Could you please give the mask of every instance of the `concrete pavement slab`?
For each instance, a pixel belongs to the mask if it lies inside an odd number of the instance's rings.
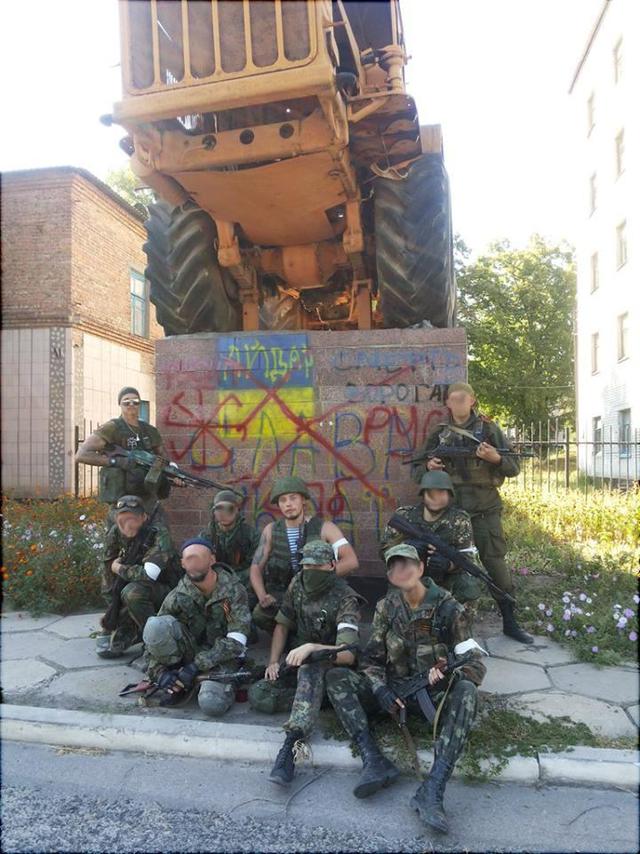
[[[523,644],[502,634],[487,638],[487,648],[491,655],[523,663],[530,663],[545,666],[550,666],[575,662],[575,657],[570,649],[542,636],[534,636],[534,644]]]
[[[521,695],[511,703],[512,707],[522,714],[538,720],[545,720],[545,716],[568,716],[572,721],[586,724],[594,733],[613,738],[637,736],[637,730],[627,716],[621,707],[599,700],[574,694],[570,695],[560,691],[552,690]]]
[[[37,617],[32,617],[26,612],[17,611],[15,612],[3,613],[0,619],[0,630],[3,632],[21,632],[32,631],[45,628],[60,620],[60,615],[48,614]]]
[[[2,645],[1,652],[3,660],[10,660],[41,657],[50,658],[52,653],[64,642],[61,638],[52,635],[45,631],[19,632],[3,633],[2,638]]]
[[[52,647],[51,654],[44,655],[45,658],[67,670],[72,670],[90,667],[103,668],[120,665],[134,656],[139,646],[133,647],[120,659],[103,659],[97,656],[95,650],[95,640],[87,638],[73,638],[62,642]]]
[[[66,639],[89,637],[94,631],[100,630],[100,619],[103,615],[103,612],[82,614],[64,617],[55,624],[49,628],[50,631]]]
[[[140,672],[121,663],[115,662],[113,667],[72,671],[62,674],[41,689],[38,694],[38,705],[108,711],[125,711],[138,710],[135,696],[121,698],[117,695],[127,684],[141,681],[144,677]]]
[[[554,686],[568,693],[573,693],[617,703],[635,703],[638,699],[638,673],[631,670],[619,667],[606,667],[600,668],[588,663],[564,665],[553,668],[549,674]]]
[[[585,747],[575,747],[570,751],[554,754],[539,754],[541,780],[568,783],[611,785],[637,790],[640,780],[640,768],[637,751],[613,750]]]
[[[7,694],[29,690],[46,681],[56,675],[56,671],[51,667],[34,659],[20,659],[22,660],[3,661],[0,669],[2,689]]]
[[[636,703],[636,704],[627,707],[626,711],[631,718],[635,723],[636,727],[640,727],[640,705]]]
[[[483,660],[487,668],[487,673],[480,688],[481,691],[494,694],[507,695],[550,688],[551,684],[543,668],[526,664],[521,664],[497,658],[483,658]]]

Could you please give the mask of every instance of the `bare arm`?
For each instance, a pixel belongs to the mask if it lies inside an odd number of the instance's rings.
[[[339,648],[339,645],[330,645],[315,643],[306,643],[290,651],[287,656],[286,663],[292,666],[301,666],[304,662],[312,653],[326,650],[334,650]],[[335,660],[336,664],[340,665],[349,666],[355,664],[355,655],[349,650],[338,652]]]
[[[289,631],[287,626],[280,623],[276,623],[273,633],[268,666],[265,671],[265,678],[271,681],[277,679],[279,672],[279,666],[280,659],[284,651]]]
[[[250,568],[250,581],[256,595],[261,605],[263,601],[268,595],[265,588],[263,578],[264,569],[267,563],[270,554],[271,544],[271,533],[272,525],[268,524],[263,530],[256,550],[254,554]]]
[[[354,549],[347,541],[341,543],[338,549],[336,565],[336,576],[345,576],[356,570],[359,565],[358,559]],[[346,539],[340,529],[332,522],[327,521],[323,525],[321,532],[321,538],[326,542],[332,545],[337,542]]]
[[[110,455],[107,453],[103,453],[107,443],[103,438],[96,433],[92,433],[80,446],[75,455],[75,462],[87,465],[100,466],[104,466],[109,465]]]

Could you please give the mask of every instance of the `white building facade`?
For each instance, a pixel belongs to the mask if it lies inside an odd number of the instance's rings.
[[[577,263],[577,334],[576,357],[577,426],[579,440],[590,444],[580,446],[579,469],[590,475],[627,481],[640,479],[640,341],[640,4],[634,0],[608,0],[603,7],[578,65],[571,89],[577,138],[576,148],[581,194],[581,212],[575,235]]]

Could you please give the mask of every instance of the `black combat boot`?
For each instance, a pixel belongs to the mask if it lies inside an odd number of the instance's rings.
[[[294,746],[297,741],[305,739],[302,730],[293,730],[287,732],[284,743],[278,754],[269,778],[273,782],[282,786],[286,786],[290,784],[293,778],[295,769],[293,751]]]
[[[359,749],[363,763],[363,767],[359,781],[353,791],[354,795],[358,798],[365,798],[395,781],[400,775],[399,769],[381,753],[373,738],[368,730],[363,730],[356,734],[354,739]]]
[[[506,600],[499,600],[497,603],[502,615],[503,621],[503,633],[507,636],[512,638],[523,644],[530,644],[534,643],[534,638],[522,629],[518,624],[515,618],[513,603]]]
[[[437,756],[428,777],[419,787],[410,802],[411,807],[417,810],[421,819],[431,828],[443,834],[449,833],[449,826],[444,809],[443,800],[444,793],[447,782],[453,770],[454,766]]]

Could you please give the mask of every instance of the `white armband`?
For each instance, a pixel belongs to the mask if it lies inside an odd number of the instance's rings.
[[[470,651],[477,649],[485,655],[490,655],[486,650],[484,650],[474,639],[470,638],[455,645],[454,652],[456,656],[461,656]]]
[[[340,548],[344,545],[349,545],[347,538],[342,537],[332,544],[333,551],[336,559],[338,558],[338,553]]]
[[[245,647],[247,643],[247,637],[245,634],[238,632],[228,632],[227,637],[232,639],[240,643]]]
[[[152,581],[156,581],[160,575],[162,570],[158,565],[152,562],[148,561],[144,563],[144,569],[146,574]]]
[[[350,629],[358,633],[359,629],[357,625],[345,622],[342,622],[337,624],[337,633],[344,629]]]

